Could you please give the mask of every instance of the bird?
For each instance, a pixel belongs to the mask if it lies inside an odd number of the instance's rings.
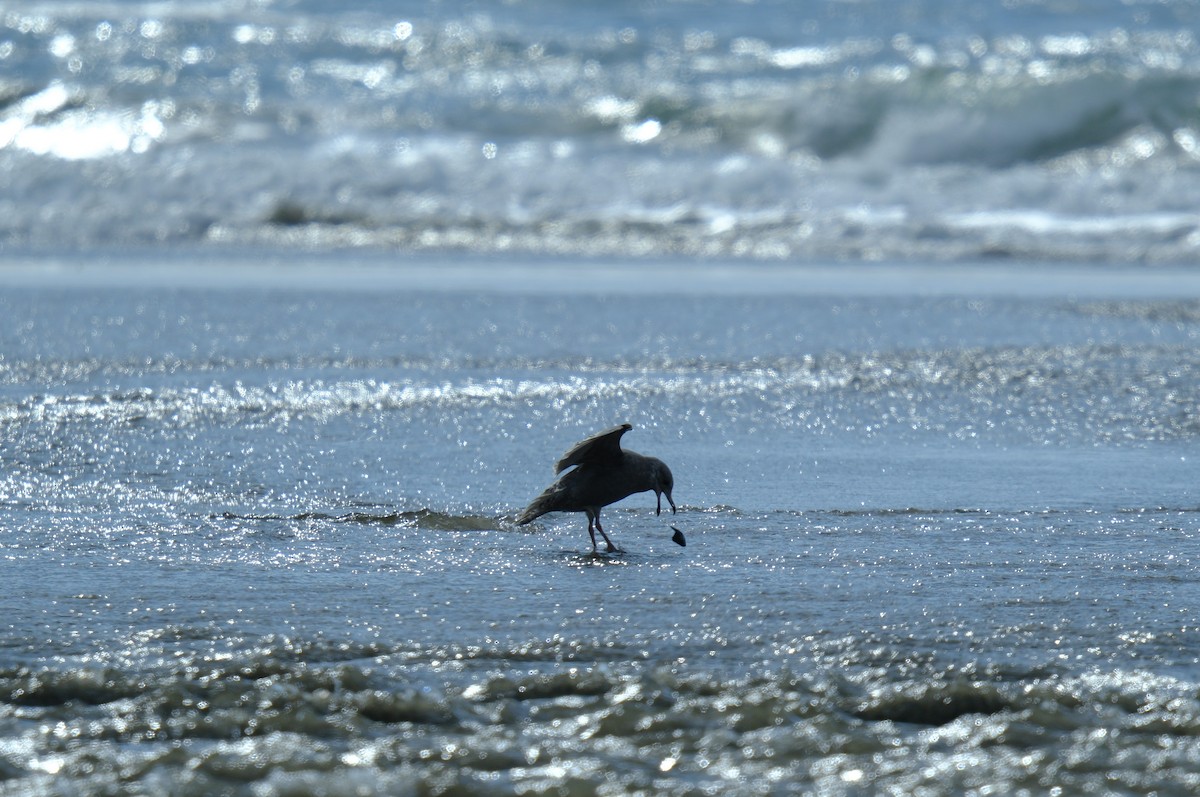
[[[677,511],[672,496],[674,482],[672,473],[663,461],[621,448],[620,438],[634,427],[627,422],[585,438],[570,449],[554,464],[555,475],[566,472],[529,504],[516,520],[517,525],[524,525],[549,512],[586,512],[593,551],[597,552],[596,532],[600,533],[610,553],[620,551],[601,526],[600,514],[603,507],[639,492],[654,491],[657,499],[656,514],[661,516],[662,500],[665,496],[673,514]],[[682,546],[687,545],[682,532],[672,527],[675,533],[671,540]]]

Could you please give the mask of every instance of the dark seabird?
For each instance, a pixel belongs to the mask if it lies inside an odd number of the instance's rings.
[[[602,536],[609,552],[619,552],[602,527],[600,521],[601,508],[638,492],[654,491],[657,498],[656,514],[661,514],[661,499],[665,495],[673,513],[677,510],[672,498],[673,478],[671,471],[661,460],[622,449],[619,438],[633,427],[625,423],[584,439],[566,452],[555,464],[556,475],[573,467],[532,502],[516,520],[517,524],[524,525],[549,512],[586,512],[594,552],[596,548],[596,531]],[[686,544],[682,533],[674,527],[673,541],[682,546]]]

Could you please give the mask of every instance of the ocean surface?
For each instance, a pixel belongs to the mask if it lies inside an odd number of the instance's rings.
[[[284,797],[327,795],[1193,795],[1200,792],[1200,278],[1200,5],[1182,0],[551,2],[336,3],[331,0],[0,1],[0,797],[100,795]],[[521,527],[513,519],[553,478],[552,463],[577,440],[626,421],[625,446],[671,465],[679,514],[656,517],[651,493],[606,508],[605,527],[624,553],[593,556],[582,515],[550,515]]]
[[[182,265],[177,254],[106,263],[88,255],[5,264],[0,314],[0,795],[957,794],[1194,794],[1200,787],[1200,279],[1190,271],[1012,267],[796,266],[501,261],[408,263],[337,256]],[[625,553],[593,556],[582,515],[549,515],[526,527],[512,519],[552,478],[552,462],[580,438],[627,420],[626,447],[664,459],[674,471],[678,515],[656,518],[652,493],[609,507],[605,526]],[[672,544],[669,522],[687,534],[687,548]]]
[[[747,258],[958,261],[968,259],[1180,262],[1194,260],[1200,244],[1200,6],[1190,0],[1024,0],[966,3],[955,0],[675,0],[545,0],[340,3],[335,0],[6,1],[0,11],[0,246],[40,248],[173,244],[362,247],[607,256],[674,255]]]

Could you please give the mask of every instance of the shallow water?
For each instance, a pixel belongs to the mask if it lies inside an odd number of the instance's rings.
[[[985,290],[928,287],[928,273],[896,268],[885,292],[851,269],[840,283],[803,269],[740,278],[698,268],[686,290],[667,290],[680,266],[638,265],[636,281],[614,282],[605,267],[576,263],[576,283],[546,265],[490,264],[504,288],[431,290],[416,268],[339,272],[327,261],[271,280],[237,278],[238,268],[137,273],[83,267],[11,271],[0,298],[0,793],[365,794],[546,793],[1194,793],[1198,747],[1197,291],[1183,274],[1171,298],[1129,297],[1113,271],[1017,268]],[[626,446],[664,458],[673,468],[680,514],[653,516],[653,498],[637,495],[606,511],[607,527],[626,554],[593,557],[581,516],[552,515],[524,528],[511,519],[550,480],[552,460],[582,436],[622,420],[633,424]],[[126,273],[119,285],[96,289],[96,274]],[[668,521],[687,533],[688,547],[671,544]],[[1037,286],[1077,282],[1076,296]]]

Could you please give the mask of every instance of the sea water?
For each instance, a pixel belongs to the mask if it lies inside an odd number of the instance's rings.
[[[108,265],[81,257],[9,267],[0,301],[0,792],[7,794],[961,794],[1193,794],[1200,785],[1200,518],[1197,392],[1200,287],[1189,273],[1029,268],[931,271],[897,265],[856,272],[660,264],[516,263],[346,264],[344,257],[294,263]],[[606,528],[625,553],[593,555],[582,515],[549,515],[526,527],[512,519],[553,477],[552,462],[578,439],[622,421],[633,424],[623,443],[672,467],[679,514],[656,518],[652,493],[606,508]],[[686,534],[686,548],[671,543],[671,524]]]
[[[966,258],[1180,261],[1198,250],[1200,11],[1190,0],[1042,0],[966,3],[945,0],[671,1],[344,3],[328,0],[222,0],[88,3],[14,0],[0,7],[0,244],[19,247],[190,244],[360,246],[588,254],[950,261]]]
[[[1197,363],[1200,287],[1196,281],[1200,66],[1197,8],[1192,2],[551,2],[332,3],[327,0],[85,3],[20,0],[0,5],[0,794],[1193,794],[1200,790],[1200,636]],[[656,517],[648,493],[605,509],[605,526],[625,553],[593,556],[582,516],[550,515],[521,528],[512,519],[551,479],[554,459],[582,437],[627,421],[626,445],[672,466],[678,515]]]

